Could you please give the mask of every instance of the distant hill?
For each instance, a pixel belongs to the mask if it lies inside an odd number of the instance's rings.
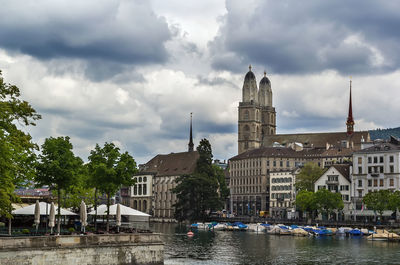
[[[391,135],[396,137],[399,138],[400,138],[400,127],[396,127],[398,128],[379,129],[373,130],[369,130],[371,140],[382,139],[389,139]]]

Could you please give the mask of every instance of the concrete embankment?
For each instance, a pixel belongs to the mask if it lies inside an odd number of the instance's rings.
[[[164,246],[159,234],[150,234],[117,234],[91,235],[51,236],[20,237],[4,238],[0,238],[0,264],[3,265],[44,265],[48,264],[55,265],[109,265],[113,264],[155,265],[164,264]]]

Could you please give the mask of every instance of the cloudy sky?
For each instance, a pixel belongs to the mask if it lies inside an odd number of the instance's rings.
[[[353,79],[353,104],[356,130],[395,127],[400,126],[400,1],[355,0],[351,1],[243,0],[150,0],[87,0],[83,1],[59,0],[0,0],[0,68],[6,81],[18,85],[23,95],[43,117],[36,127],[27,129],[40,145],[46,137],[66,135],[71,137],[76,154],[85,160],[96,143],[115,142],[123,151],[128,150],[139,163],[145,163],[156,154],[187,151],[190,112],[193,112],[195,145],[204,137],[211,141],[215,158],[228,159],[237,153],[237,109],[244,77],[250,63],[259,82],[265,69],[271,81],[277,115],[277,133],[336,131],[344,131],[348,102],[349,77]]]

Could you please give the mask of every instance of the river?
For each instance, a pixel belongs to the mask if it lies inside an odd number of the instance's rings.
[[[161,233],[165,244],[165,265],[193,264],[204,265],[216,264],[220,265],[235,264],[251,265],[264,264],[400,264],[400,243],[380,241],[369,241],[364,238],[350,238],[341,236],[323,237],[316,238],[308,237],[276,236],[262,233],[219,231],[214,232],[208,231],[198,231],[192,239],[186,235],[187,227],[174,224],[164,224],[154,223],[152,227],[153,231]]]

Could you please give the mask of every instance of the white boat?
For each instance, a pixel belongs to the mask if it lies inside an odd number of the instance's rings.
[[[251,232],[256,232],[256,233],[260,232],[264,232],[265,231],[265,227],[260,224],[248,224],[248,228],[247,230]]]

